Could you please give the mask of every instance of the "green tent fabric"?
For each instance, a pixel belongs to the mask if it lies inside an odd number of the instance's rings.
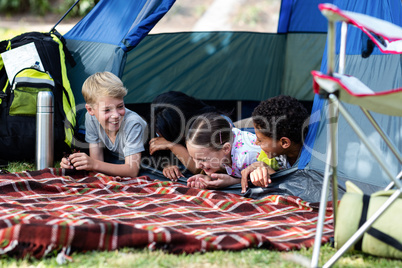
[[[127,61],[122,79],[129,88],[129,92],[126,101],[137,103],[150,102],[159,94],[173,90],[180,91],[197,98],[207,100],[259,100],[280,94],[286,44],[286,35],[251,33],[223,32],[197,32],[195,33],[180,33],[151,35],[146,37],[127,57]]]

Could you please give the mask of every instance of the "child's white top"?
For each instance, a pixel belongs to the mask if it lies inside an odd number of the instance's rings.
[[[252,163],[256,162],[258,157],[261,150],[260,146],[255,144],[256,140],[256,135],[250,132],[246,131],[242,131],[236,128],[232,128],[233,140],[231,154],[232,165],[230,166],[225,165],[225,167],[227,174],[236,177],[241,178],[241,171]]]
[[[147,124],[138,114],[126,108],[125,114],[120,128],[116,137],[115,143],[111,142],[105,131],[95,116],[92,116],[88,113],[86,113],[85,120],[85,125],[86,131],[85,138],[86,142],[94,144],[101,143],[119,160],[124,160],[125,157],[144,151],[144,138],[146,138],[144,134],[146,130]]]

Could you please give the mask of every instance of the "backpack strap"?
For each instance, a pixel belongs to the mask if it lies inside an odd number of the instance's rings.
[[[370,200],[370,196],[364,194],[363,197],[363,204],[362,211],[358,227],[358,230],[367,220],[367,218],[368,208]],[[361,251],[362,251],[362,244],[363,236],[356,242],[355,247],[355,249]]]
[[[5,79],[1,82],[5,81],[4,86],[3,88],[0,88],[1,89],[0,94],[0,103],[1,105],[2,101],[7,95],[6,91],[9,85],[9,79]],[[7,41],[5,41],[1,42],[0,50],[3,50],[4,47],[4,51],[0,51],[3,52],[11,49],[11,41],[9,40]],[[3,60],[1,56],[0,57],[0,71],[5,74],[5,69]]]
[[[1,92],[0,90],[0,103],[1,105],[2,101],[7,95],[6,91],[9,84],[9,80],[7,80],[3,89],[2,90]]]
[[[390,246],[391,246],[400,251],[402,251],[402,245],[398,240],[379,230],[373,227],[370,227],[366,232],[380,241]],[[368,195],[363,195],[363,205],[361,217],[359,223],[359,228],[366,222],[367,218],[368,208],[370,201],[370,196]],[[362,251],[362,245],[363,235],[356,243],[355,245],[355,249],[361,251]]]
[[[66,42],[65,38],[55,29],[50,33],[53,34],[61,41],[63,45],[63,49],[65,56],[65,57],[71,66],[71,67],[75,67],[76,63],[69,50],[67,49]]]
[[[70,147],[74,136],[75,136],[76,114],[76,108],[74,94],[72,91],[70,83],[68,77],[65,61],[66,54],[63,52],[67,51],[69,56],[71,56],[70,52],[66,49],[65,42],[63,43],[64,38],[55,30],[51,35],[54,41],[56,41],[59,45],[59,50],[61,66],[62,82],[63,83],[61,88],[63,89],[62,100],[62,104],[60,108],[63,109],[66,119],[64,122],[65,136],[65,141]]]
[[[398,240],[394,238],[375,228],[371,228],[366,232],[369,234],[382,242],[387,244],[387,245],[391,246],[400,251],[402,251],[402,245]]]

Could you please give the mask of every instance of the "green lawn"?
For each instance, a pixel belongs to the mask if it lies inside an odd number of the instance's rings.
[[[92,252],[72,254],[72,261],[63,265],[63,267],[132,267],[140,268],[163,267],[214,267],[218,268],[231,267],[287,267],[291,268],[302,267],[306,267],[288,259],[298,258],[308,262],[312,254],[312,249],[303,249],[299,251],[294,251],[286,253],[259,249],[249,249],[238,252],[231,252],[219,251],[204,253],[200,253],[185,255],[178,255],[168,254],[161,251],[150,251],[146,249],[126,249],[128,248],[109,252]],[[362,254],[347,254],[338,261],[333,267],[401,267],[401,261],[378,258]],[[59,266],[55,256],[39,260],[17,260],[5,257],[0,259],[0,267],[54,267]],[[327,260],[331,257],[335,250],[327,245],[322,247],[321,260]],[[323,261],[319,263],[322,265]]]
[[[13,37],[18,35],[24,32],[26,30],[22,29],[10,29],[2,28],[0,25],[0,41],[7,40],[13,38]]]

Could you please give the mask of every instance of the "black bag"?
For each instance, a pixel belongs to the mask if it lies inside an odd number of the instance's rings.
[[[35,66],[21,70],[11,80],[7,76],[2,57],[0,55],[0,159],[11,161],[33,160],[35,156],[36,126],[36,96],[40,90],[51,90],[54,97],[54,145],[55,159],[60,159],[63,153],[71,151],[71,142],[74,135],[76,123],[75,100],[67,75],[66,59],[74,61],[66,48],[64,38],[55,31],[51,33],[29,32],[4,41],[0,42],[0,53],[13,49],[32,42],[35,44],[45,72],[37,70]]]

